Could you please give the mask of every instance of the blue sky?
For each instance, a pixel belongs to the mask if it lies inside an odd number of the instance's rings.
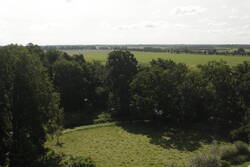
[[[153,0],[0,0],[0,45],[10,44],[11,43],[26,44],[30,42],[41,45],[54,44],[250,44],[250,4],[249,0]]]

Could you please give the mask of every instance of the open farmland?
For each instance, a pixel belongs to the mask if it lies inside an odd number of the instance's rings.
[[[61,147],[55,145],[55,141],[51,141],[47,143],[48,146],[57,152],[62,152],[69,155],[87,157],[91,157],[98,167],[152,167],[150,166],[159,167],[163,167],[172,162],[179,164],[183,164],[186,160],[188,158],[198,151],[207,151],[212,148],[213,141],[216,140],[223,143],[223,140],[213,135],[193,130],[184,130],[173,128],[164,128],[164,130],[157,130],[148,123],[125,124],[117,125],[111,123],[104,126],[92,126],[90,127],[86,126],[79,129],[66,132],[59,138],[62,143]]]
[[[160,58],[165,59],[170,59],[176,62],[180,63],[184,63],[191,66],[195,66],[198,64],[204,64],[210,61],[218,61],[222,60],[227,62],[227,63],[231,65],[235,65],[243,62],[244,61],[250,61],[250,57],[244,56],[232,56],[212,55],[208,55],[188,54],[172,54],[168,53],[150,52],[132,52],[140,63],[147,63],[154,59]],[[87,61],[91,61],[95,60],[100,62],[105,63],[106,60],[110,51],[106,50],[63,50],[72,55],[75,54],[83,54],[85,58]]]

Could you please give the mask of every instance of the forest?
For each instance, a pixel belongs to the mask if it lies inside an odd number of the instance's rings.
[[[207,153],[194,155],[187,163],[183,163],[182,166],[193,167],[228,167],[232,165],[238,165],[250,161],[250,62],[245,61],[236,65],[230,65],[223,61],[211,61],[205,64],[198,65],[194,68],[190,68],[187,64],[159,58],[153,60],[146,64],[140,64],[129,49],[114,48],[109,54],[105,64],[95,61],[86,61],[83,54],[76,54],[70,55],[66,52],[52,48],[48,49],[33,44],[29,44],[25,46],[17,45],[0,46],[0,167],[67,167],[96,167],[95,161],[90,157],[74,156],[58,152],[46,144],[48,140],[56,140],[56,147],[63,148],[63,143],[60,139],[67,135],[64,130],[85,125],[95,125],[115,122],[125,129],[122,124],[141,126],[140,122],[147,123],[148,127],[160,132],[166,128],[177,128],[183,131],[198,129],[199,131],[212,132],[227,141],[228,145],[216,147],[218,155]],[[235,54],[245,55],[250,54],[239,48]],[[165,164],[163,166],[178,166],[181,164]]]

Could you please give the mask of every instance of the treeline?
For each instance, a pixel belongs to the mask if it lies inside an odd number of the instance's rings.
[[[246,49],[250,49],[250,45],[50,45],[48,46],[42,46],[43,49],[48,50],[101,50],[126,50],[130,51],[149,52],[159,52],[177,54],[192,54],[213,55],[217,55],[246,56],[250,56],[250,52]]]
[[[176,54],[193,54],[212,55],[223,55],[230,56],[228,55],[239,56],[250,56],[250,52],[247,51],[246,52],[244,48],[240,48],[232,50],[230,49],[225,49],[207,48],[208,49],[202,48],[198,48],[198,49],[186,47],[168,48],[152,47],[134,48],[121,47],[117,47],[112,49],[121,50],[137,51],[144,52],[162,52]]]
[[[151,120],[159,126],[171,125],[180,126],[186,128],[198,125],[225,134],[235,140],[249,141],[250,137],[250,62],[245,62],[233,67],[223,62],[210,62],[204,65],[200,65],[195,69],[190,69],[187,65],[169,60],[158,59],[151,61],[149,65],[139,65],[133,54],[128,51],[121,51],[117,50],[111,52],[105,65],[95,62],[86,62],[83,55],[75,55],[71,56],[64,52],[56,50],[44,50],[36,45],[30,44],[26,47],[13,45],[1,47],[0,51],[0,166],[38,166],[45,163],[48,151],[44,146],[47,135],[58,134],[62,128],[93,123],[94,119],[101,113],[109,114],[112,120],[128,121],[133,120]]]

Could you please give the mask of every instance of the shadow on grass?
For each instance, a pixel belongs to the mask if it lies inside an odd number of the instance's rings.
[[[201,144],[210,144],[214,142],[214,141],[221,142],[226,140],[219,136],[205,130],[196,130],[184,129],[171,127],[161,128],[163,127],[157,128],[154,124],[150,123],[145,123],[139,122],[141,123],[120,123],[118,126],[122,127],[125,130],[131,133],[145,135],[150,138],[150,143],[153,144],[158,145],[164,148],[171,149],[169,148],[176,149],[177,149],[181,151],[194,151],[198,149],[203,145]]]

